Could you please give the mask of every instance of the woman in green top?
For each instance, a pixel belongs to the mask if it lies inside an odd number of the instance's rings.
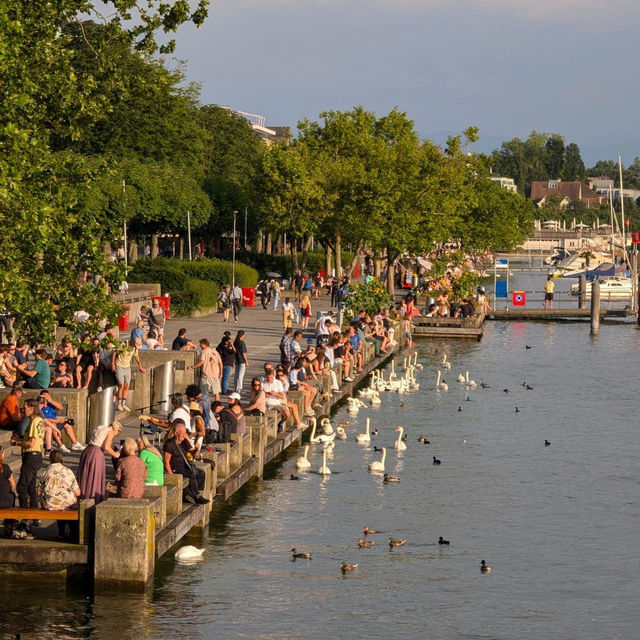
[[[139,451],[139,457],[144,463],[147,469],[147,475],[145,479],[145,485],[159,486],[163,486],[164,482],[164,466],[162,457],[160,453],[155,447],[151,445],[146,435],[140,435],[137,440]]]

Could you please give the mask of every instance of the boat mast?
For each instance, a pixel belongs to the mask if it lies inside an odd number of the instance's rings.
[[[621,215],[622,238],[623,246],[623,253],[625,262],[631,273],[632,286],[631,309],[633,312],[636,308],[636,275],[627,252],[626,237],[626,231],[624,209],[623,182],[621,158],[621,154],[619,154],[618,159],[619,169],[620,191]]]

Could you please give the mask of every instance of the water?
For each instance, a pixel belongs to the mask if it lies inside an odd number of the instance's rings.
[[[6,633],[26,630],[44,638],[349,638],[609,638],[635,638],[640,624],[638,575],[638,509],[640,452],[636,412],[638,331],[632,326],[603,325],[598,339],[590,339],[588,323],[489,323],[482,342],[419,342],[421,390],[404,396],[383,392],[381,407],[362,410],[356,419],[339,410],[333,424],[348,418],[349,441],[337,441],[329,477],[295,471],[296,450],[284,463],[270,468],[263,482],[253,484],[217,516],[202,563],[182,566],[169,557],[160,561],[153,590],[146,594],[93,596],[55,586],[2,586],[0,620]],[[401,483],[384,485],[380,475],[367,473],[367,463],[379,458],[372,445],[388,445],[387,472],[401,476]],[[454,367],[444,372],[450,392],[435,393],[435,373],[444,352]],[[354,442],[368,415],[381,434],[368,447]],[[397,424],[409,431],[408,450],[399,456],[392,448]],[[455,377],[469,369],[470,377],[491,387],[466,393]],[[356,548],[363,525],[378,528],[373,549]],[[291,547],[313,552],[313,561],[291,561]],[[314,471],[321,465],[320,445],[312,445],[309,455]],[[360,563],[356,571],[343,576],[338,567],[341,561]],[[406,546],[389,551],[387,537],[406,538]],[[482,558],[494,569],[488,576],[479,571]],[[452,542],[447,548],[436,544],[440,534]],[[416,442],[422,433],[431,439],[429,447]],[[433,454],[442,460],[440,467],[432,464]],[[522,387],[523,380],[535,387],[531,392]],[[293,471],[303,479],[288,480]]]

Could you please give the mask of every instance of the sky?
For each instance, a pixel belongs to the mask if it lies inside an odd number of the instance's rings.
[[[176,57],[186,61],[189,79],[201,83],[203,104],[220,104],[266,116],[266,125],[294,125],[303,118],[316,119],[324,109],[347,110],[358,104],[382,116],[395,106],[409,115],[421,136],[440,142],[472,125],[480,129],[479,151],[488,152],[512,137],[526,138],[532,130],[563,135],[566,143],[577,142],[588,167],[600,159],[615,159],[620,152],[625,166],[640,154],[640,134],[637,117],[640,95],[637,69],[639,48],[640,4],[637,0],[213,0],[203,27],[183,26],[177,34]]]

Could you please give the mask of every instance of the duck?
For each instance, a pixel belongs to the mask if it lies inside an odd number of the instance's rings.
[[[356,435],[356,442],[361,443],[369,443],[371,440],[370,433],[369,428],[370,430],[370,418],[366,418],[366,428],[364,433],[360,433]]]
[[[298,458],[296,462],[296,469],[307,469],[311,467],[311,464],[307,457],[310,447],[309,445],[305,445],[304,451],[303,455]]]
[[[323,449],[323,461],[321,466],[318,470],[318,473],[322,475],[330,475],[332,471],[328,468],[327,463],[327,448]]]
[[[458,411],[458,412],[462,412],[462,408],[459,404]]]
[[[451,541],[445,540],[441,535],[438,540],[438,544],[441,545],[449,545]]]
[[[194,559],[201,558],[206,548],[201,549],[191,545],[187,545],[182,547],[175,552],[174,557],[179,560],[189,560]]]
[[[350,571],[352,571],[358,568],[358,564],[356,563],[347,563],[343,561],[340,566],[340,568],[343,574],[345,574]]]
[[[451,367],[451,363],[447,361],[447,355],[445,354],[444,353],[442,363],[442,367],[446,369],[450,369]]]
[[[504,391],[503,392],[506,394],[507,394],[511,391],[507,388],[506,388],[502,390]]]
[[[433,456],[433,464],[436,465],[440,465],[442,461],[435,456]]]
[[[441,380],[441,375],[442,375],[440,370],[437,370],[437,375],[436,390],[441,391],[447,392],[449,387],[446,381],[442,380],[442,383]]]
[[[300,477],[293,474],[290,475],[290,480],[295,481],[299,481],[300,479]]]
[[[486,561],[482,559],[480,567],[481,572],[487,573],[491,572],[492,568],[484,562]]]
[[[377,531],[371,527],[365,526],[363,528],[363,534],[364,536],[373,534],[377,533]]]
[[[397,539],[389,538],[388,543],[390,548],[403,546],[404,545],[406,541],[403,539]]]
[[[519,409],[516,405],[515,410],[516,414],[517,413],[521,411]]]
[[[293,559],[306,559],[311,560],[312,558],[312,553],[310,552],[297,552],[297,550],[294,546],[291,550],[291,551],[293,555]]]
[[[489,385],[483,381],[480,382],[480,387],[484,389],[490,388],[490,385]]]
[[[526,344],[525,347],[525,349],[532,349],[532,347]]]
[[[381,452],[382,450],[382,455],[380,460],[378,461],[371,462],[368,466],[369,471],[378,472],[384,472],[385,468],[386,448],[382,447]]]
[[[345,430],[342,426],[338,426],[336,429],[335,433],[335,437],[339,439],[343,440],[347,439],[347,434]]]
[[[419,436],[418,441],[423,444],[428,445],[430,444],[430,440],[429,440],[424,436]]]
[[[374,546],[374,541],[372,540],[365,540],[361,538],[360,538],[357,543],[359,548],[370,548]]]
[[[379,447],[374,445],[374,451],[377,452],[381,452],[383,448],[384,447]]]
[[[477,385],[475,381],[469,379],[469,373],[467,370],[466,375],[465,382],[465,386],[468,388],[476,388]]]
[[[530,391],[534,390],[534,386],[527,384],[525,388],[527,389],[525,390],[530,390]]]
[[[457,378],[457,381],[460,383],[464,383],[465,381],[465,376],[463,374],[459,374]]]
[[[400,477],[398,476],[394,476],[390,475],[386,472],[384,475],[384,482],[388,483],[391,482],[400,482]]]
[[[338,426],[344,429],[349,426],[349,421],[344,420],[344,421],[339,422],[339,424]]]
[[[395,443],[394,446],[397,451],[403,451],[407,449],[407,445],[403,442],[402,438],[404,431],[403,427],[399,426],[394,430],[399,433],[398,438]]]
[[[546,439],[545,438],[544,445],[546,446],[550,446],[551,442]]]

